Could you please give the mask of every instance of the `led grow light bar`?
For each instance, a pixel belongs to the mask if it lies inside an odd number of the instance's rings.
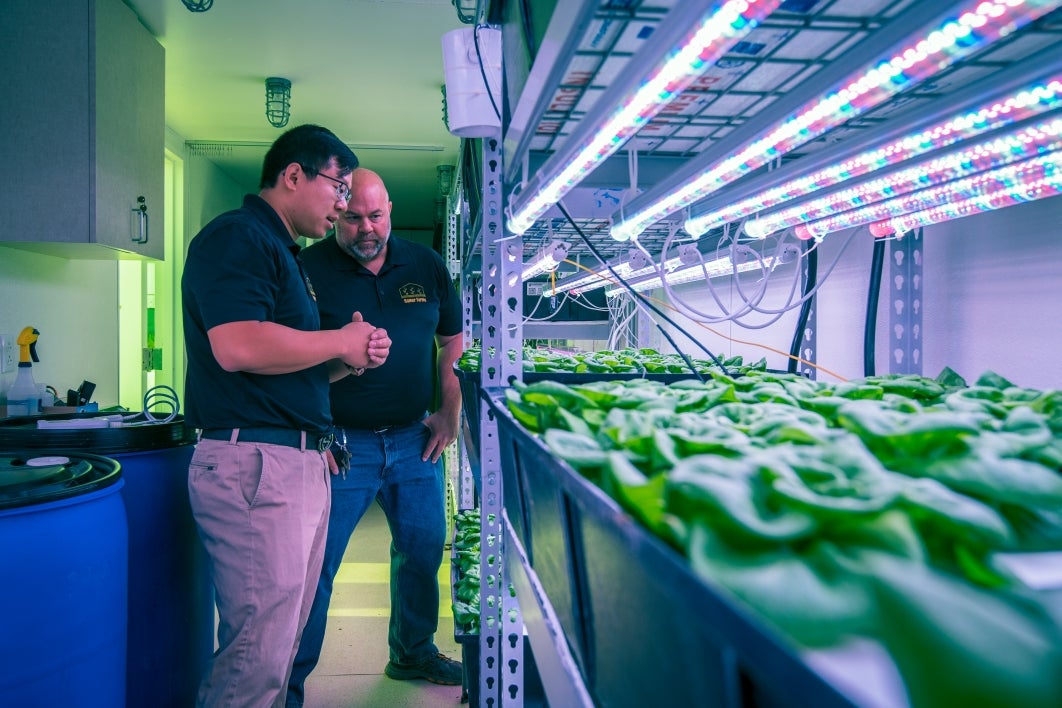
[[[1056,179],[1062,168],[1062,151],[1031,158],[1015,164],[1011,164],[938,186],[917,191],[805,224],[797,225],[794,230],[796,236],[803,239],[820,238],[826,234],[848,228],[901,216],[910,213],[942,206],[954,202],[961,202],[1038,182],[1052,177]]]
[[[1057,166],[1052,173],[1043,175],[1040,179],[1033,179],[990,193],[912,213],[879,222],[872,223],[869,228],[872,234],[878,237],[907,232],[913,229],[1037,200],[1062,194],[1062,174]]]
[[[707,277],[712,278],[764,268],[771,269],[774,260],[770,257],[747,261],[734,266],[729,257],[723,257],[704,263],[697,263],[681,267],[666,273],[666,277],[668,285],[676,285],[703,280]],[[637,292],[659,288],[663,286],[663,280],[659,274],[649,274],[638,280],[628,281],[631,288]],[[606,290],[605,296],[610,298],[629,291],[622,287],[612,287]]]
[[[762,238],[783,229],[834,216],[887,199],[962,178],[1062,148],[1062,116],[1049,121],[1019,128],[1012,133],[953,150],[947,154],[822,197],[801,203],[746,223],[744,232],[755,238]]]
[[[1001,1],[972,0],[960,4],[957,18],[948,17],[935,28],[848,77],[824,95],[803,105],[792,115],[763,135],[674,189],[638,209],[637,200],[628,207],[632,214],[617,221],[612,228],[612,237],[622,241],[634,238],[651,224],[703,198],[722,187],[878,105],[902,91],[908,89],[1062,4],[1045,0],[1022,2],[1018,0]]]
[[[599,268],[595,269],[590,272],[576,273],[569,277],[558,282],[554,291],[559,294],[567,291],[582,292],[584,287],[588,289],[595,289],[591,284],[599,281],[603,284],[614,278],[608,266],[603,265]],[[629,279],[633,272],[628,260],[624,259],[619,261],[612,260],[609,264],[620,278]]]
[[[559,263],[566,259],[571,245],[565,242],[553,241],[541,249],[533,259],[524,264],[520,280],[525,281],[540,274],[555,270]]]
[[[611,265],[616,274],[615,277],[607,266],[602,266],[591,273],[587,273],[576,278],[569,278],[567,282],[563,280],[559,282],[553,292],[557,294],[570,290],[577,294],[588,292],[604,287],[615,282],[617,276],[628,282],[657,272],[659,266],[655,264],[637,269],[632,268],[628,260]],[[665,260],[662,266],[666,272],[675,268],[682,263],[679,255]]]
[[[754,196],[710,210],[686,220],[683,230],[696,237],[712,229],[841,183],[958,143],[1062,106],[1062,75],[1047,80],[1035,82],[1018,91],[986,103],[931,126],[856,155],[840,163],[762,191]]]
[[[613,154],[666,106],[780,4],[781,0],[729,0],[723,4],[703,1],[695,3],[686,1],[676,6],[656,29],[648,42],[627,64],[631,69],[605,92],[566,142],[563,149],[553,155],[523,189],[511,196],[507,226],[514,234],[522,234],[541,216],[608,157]],[[643,75],[637,67],[652,67]]]

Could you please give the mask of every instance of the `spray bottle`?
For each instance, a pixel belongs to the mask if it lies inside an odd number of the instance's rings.
[[[32,327],[25,327],[20,333],[16,340],[20,348],[20,356],[16,378],[7,394],[8,403],[7,410],[9,416],[22,415],[34,415],[40,412],[40,401],[39,392],[31,370],[32,362],[40,362],[35,348],[39,335],[39,331]]]

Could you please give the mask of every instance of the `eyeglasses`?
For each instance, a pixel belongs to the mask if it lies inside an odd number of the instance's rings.
[[[346,183],[334,177],[319,172],[317,176],[323,177],[335,183],[336,185],[335,190],[337,199],[344,202],[348,201],[351,193],[350,189]]]
[[[302,165],[303,171],[312,177],[317,176],[323,177],[335,183],[336,184],[335,191],[337,200],[347,202],[349,199],[351,192],[350,188],[346,183],[339,179],[323,173],[317,172]]]

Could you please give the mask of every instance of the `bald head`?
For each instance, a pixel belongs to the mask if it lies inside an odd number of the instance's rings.
[[[352,186],[346,209],[336,224],[336,240],[341,249],[349,255],[376,272],[386,257],[386,248],[391,228],[390,216],[392,206],[384,182],[377,173],[365,168],[357,168],[352,173]]]
[[[382,179],[378,174],[371,170],[359,167],[352,172],[352,192],[358,192],[365,191],[381,193],[383,201],[390,201],[386,188]]]

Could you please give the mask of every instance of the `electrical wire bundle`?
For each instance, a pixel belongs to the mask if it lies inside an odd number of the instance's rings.
[[[122,417],[122,427],[168,423],[175,419],[179,413],[180,409],[179,397],[173,388],[163,385],[156,385],[144,393],[143,408],[141,412]],[[152,410],[152,407],[160,405],[169,409],[164,415]]]

